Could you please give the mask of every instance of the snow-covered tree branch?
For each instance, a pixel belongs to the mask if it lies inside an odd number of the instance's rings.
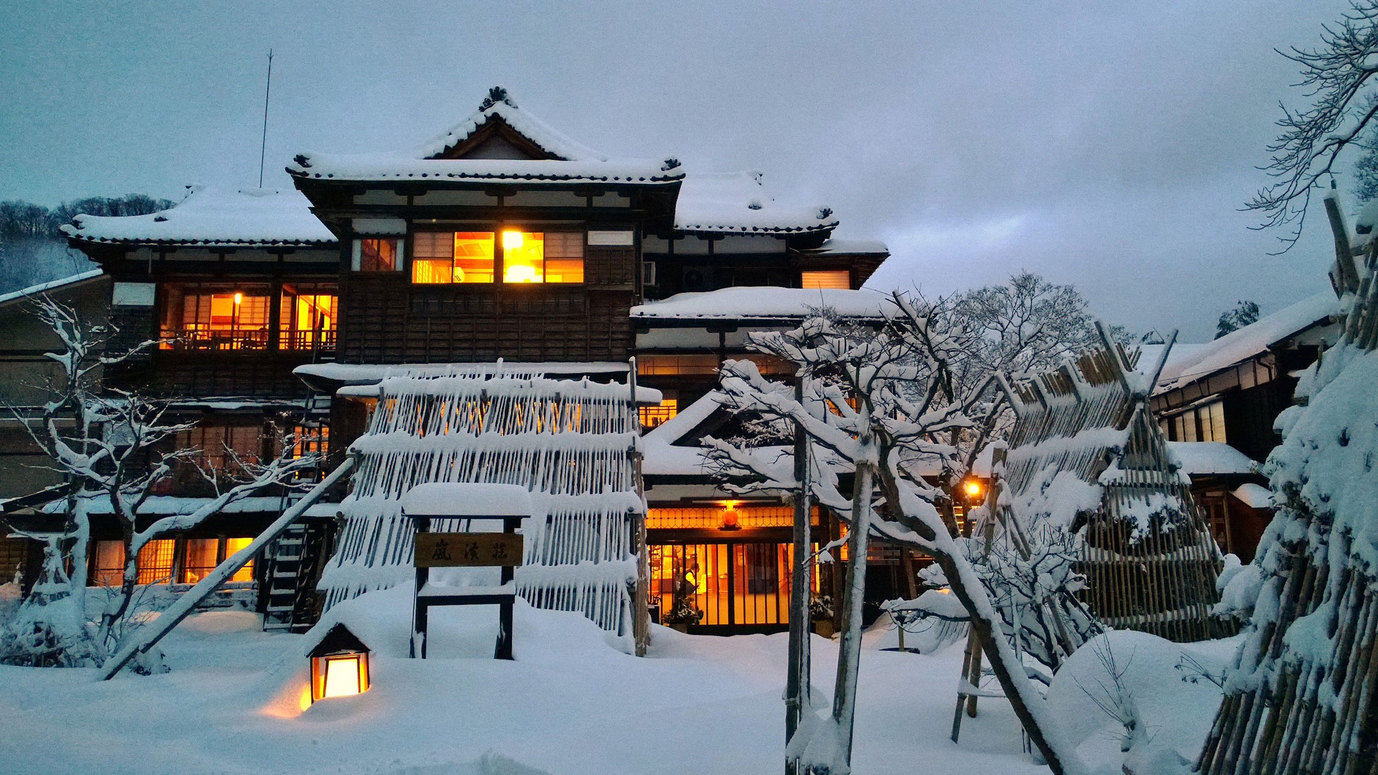
[[[1287,250],[1299,237],[1313,191],[1328,178],[1333,179],[1337,160],[1350,145],[1362,145],[1365,131],[1378,113],[1378,95],[1373,92],[1371,79],[1378,70],[1378,0],[1353,0],[1350,9],[1337,22],[1323,26],[1320,46],[1310,49],[1292,48],[1280,54],[1301,67],[1301,78],[1297,84],[1311,104],[1295,110],[1281,104],[1283,115],[1276,123],[1282,132],[1268,147],[1270,159],[1263,169],[1274,179],[1245,204],[1246,209],[1259,211],[1264,219],[1258,228],[1291,225],[1288,234],[1281,238]]]
[[[103,385],[103,370],[134,358],[156,342],[145,342],[130,350],[109,354],[106,345],[114,331],[83,322],[73,310],[44,296],[35,300],[36,314],[57,336],[63,348],[46,356],[60,366],[58,377],[45,386],[51,396],[36,416],[19,408],[10,409],[63,478],[65,494],[61,508],[64,525],[57,545],[72,569],[66,592],[54,592],[32,603],[39,606],[69,596],[79,631],[61,633],[61,640],[76,652],[56,661],[68,664],[103,661],[126,633],[125,620],[132,611],[139,590],[139,552],[150,542],[195,527],[235,502],[277,484],[282,484],[316,463],[312,456],[294,457],[291,443],[281,444],[282,455],[267,464],[257,464],[227,453],[234,470],[230,472],[231,486],[224,486],[224,477],[200,472],[215,487],[215,495],[190,511],[152,519],[143,514],[142,506],[177,469],[195,465],[198,449],[173,448],[177,436],[195,425],[170,419],[171,402]],[[88,611],[85,604],[86,576],[91,514],[98,505],[111,515],[119,529],[125,557],[119,587],[100,611]]]
[[[954,320],[946,299],[931,304],[896,293],[890,320],[878,329],[842,321],[827,313],[811,316],[793,331],[752,334],[752,348],[795,364],[810,388],[802,400],[763,376],[750,361],[729,362],[722,368],[721,387],[732,407],[796,425],[808,436],[819,460],[831,461],[834,473],[851,473],[854,492],[845,504],[833,488],[814,488],[819,500],[835,508],[845,507],[851,524],[836,686],[831,713],[799,728],[787,754],[799,760],[801,772],[850,772],[854,704],[860,654],[861,607],[868,539],[874,534],[932,555],[970,615],[1001,684],[1027,731],[1055,772],[1082,772],[1074,751],[1063,742],[1058,727],[1002,631],[1002,623],[943,511],[951,504],[950,476],[931,483],[921,472],[937,461],[945,472],[958,470],[958,440],[964,432],[982,432],[992,411],[991,379],[976,383],[959,377],[970,365],[973,334]],[[718,457],[741,470],[750,470],[777,486],[795,485],[781,456],[739,449],[713,441]]]

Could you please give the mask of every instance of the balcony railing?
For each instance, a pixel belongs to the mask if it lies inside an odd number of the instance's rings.
[[[267,350],[271,344],[270,331],[266,328],[242,329],[209,329],[193,327],[161,329],[162,349],[191,350]],[[334,350],[336,346],[336,330],[331,330],[317,331],[279,331],[278,350]]]

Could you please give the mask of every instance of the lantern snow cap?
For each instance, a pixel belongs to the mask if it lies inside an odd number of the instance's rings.
[[[356,695],[367,691],[370,685],[369,668],[370,649],[342,623],[336,623],[309,653],[311,664],[311,690],[313,702],[321,699]]]

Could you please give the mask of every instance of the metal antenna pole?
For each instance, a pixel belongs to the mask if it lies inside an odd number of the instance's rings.
[[[269,97],[271,86],[271,74],[273,54],[271,48],[268,54],[268,63],[267,80],[265,90],[265,100],[261,149],[259,179],[258,187],[263,188],[264,165],[265,161],[267,124],[268,120]]]

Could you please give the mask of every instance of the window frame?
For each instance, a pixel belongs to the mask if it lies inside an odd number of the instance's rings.
[[[410,233],[411,249],[407,251],[405,271],[410,285],[414,287],[462,287],[549,286],[566,287],[587,285],[588,249],[588,228],[544,228],[503,223],[495,225],[454,227],[449,229],[419,228]],[[455,256],[453,244],[456,234],[491,234],[492,250],[492,280],[481,282],[453,282]],[[503,245],[504,232],[519,232],[525,235],[539,235],[542,243],[541,258],[541,280],[536,283],[505,280],[507,271],[506,249]],[[416,238],[423,234],[450,234],[451,282],[417,282],[415,265],[417,261],[438,261],[438,258],[419,257],[415,244]],[[579,281],[551,281],[547,279],[551,260],[567,262],[579,261]],[[556,235],[576,235],[580,254],[576,257],[563,254],[552,257],[549,247],[552,241],[549,236]]]

